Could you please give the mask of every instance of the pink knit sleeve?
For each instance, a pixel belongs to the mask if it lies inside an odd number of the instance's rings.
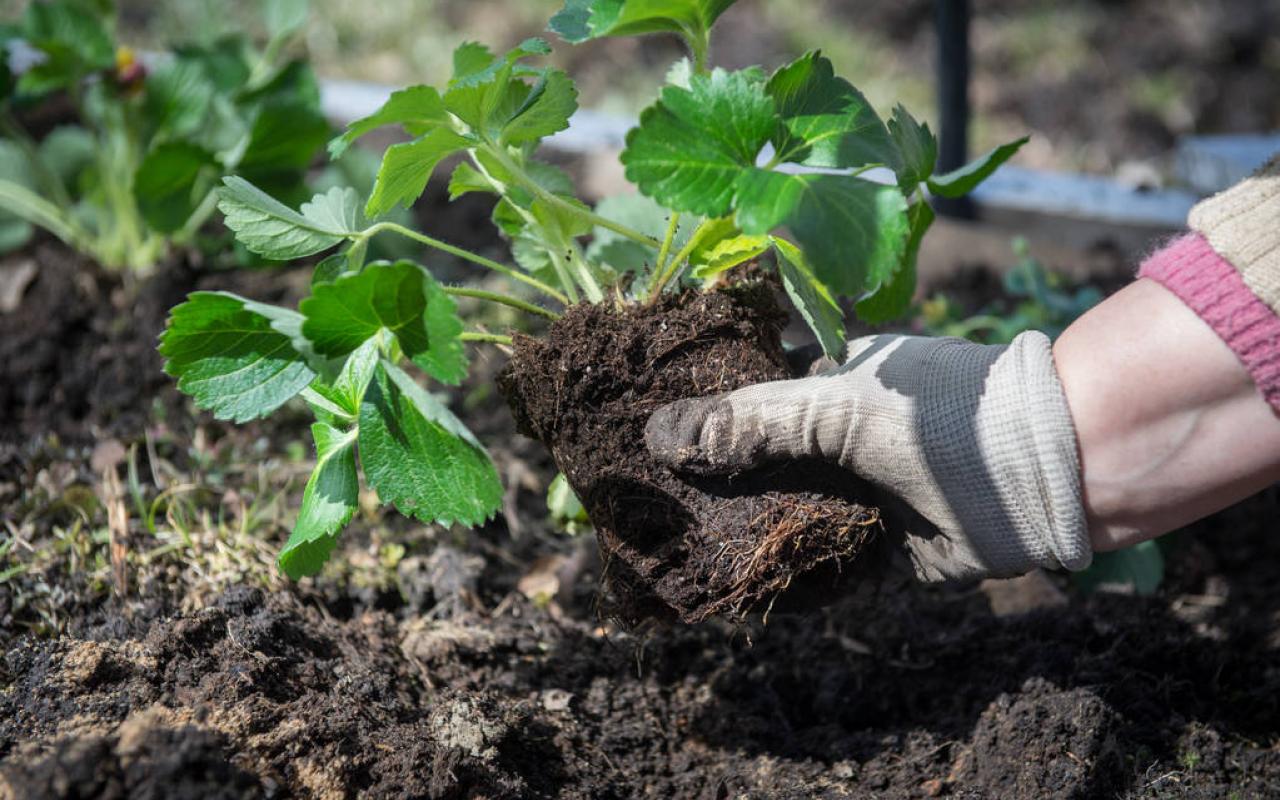
[[[1249,289],[1237,268],[1215,251],[1200,233],[1190,233],[1177,239],[1148,258],[1140,267],[1139,276],[1154,280],[1174,293],[1212,328],[1241,360],[1264,397],[1275,410],[1280,411],[1280,318]]]

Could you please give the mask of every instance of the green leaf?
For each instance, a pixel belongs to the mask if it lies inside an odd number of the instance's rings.
[[[159,67],[147,77],[145,84],[147,113],[159,136],[185,136],[197,130],[206,118],[216,87],[207,76],[203,63],[197,60],[178,57]]]
[[[394,92],[379,110],[368,116],[350,123],[344,133],[330,141],[328,148],[332,158],[337,159],[359,138],[380,127],[391,125],[399,125],[412,136],[421,136],[433,128],[448,124],[449,118],[437,90],[431,86],[419,85]]]
[[[332,282],[315,285],[311,296],[301,302],[299,309],[304,318],[302,332],[318,353],[330,357],[344,356],[385,331],[395,336],[404,352],[411,357],[427,350],[429,344],[423,316],[426,308],[428,277],[422,267],[407,261],[392,263],[370,264],[361,272],[344,274]]]
[[[446,157],[470,145],[471,141],[447,128],[437,127],[412,142],[393,145],[386,150],[373,190],[365,209],[366,215],[373,219],[400,204],[409,206],[422,194],[437,164]]]
[[[843,321],[843,312],[829,290],[815,275],[800,249],[787,240],[771,236],[771,241],[779,255],[778,267],[786,292],[806,323],[814,333],[824,352],[830,357],[839,359],[845,348],[846,336]]]
[[[423,267],[408,261],[373,263],[360,272],[342,275],[332,282],[315,285],[311,296],[300,303],[300,310],[304,318],[302,332],[318,354],[330,357],[343,356],[356,350],[385,331],[395,337],[405,355],[434,377],[446,383],[457,385],[466,374],[467,362],[461,339],[463,325],[457,314],[455,302]]]
[[[611,0],[568,0],[562,10],[552,17],[549,28],[567,42],[577,43],[594,38],[664,32],[703,37],[717,19],[736,0]]]
[[[338,533],[351,520],[358,507],[359,485],[355,455],[356,433],[342,431],[324,423],[314,423],[311,428],[316,447],[316,464],[306,485],[299,514],[290,537],[278,557],[279,568],[292,580],[318,574],[335,546]]]
[[[495,59],[484,49],[471,43],[463,44],[455,54],[455,76],[443,98],[445,108],[477,132],[494,140],[500,138],[503,128],[519,114],[529,109],[528,104],[534,100],[530,86],[521,79],[528,75],[544,77],[546,70],[516,69],[517,62],[525,57],[549,54],[550,48],[544,40],[533,38],[524,41],[501,58]],[[481,68],[480,63],[485,58],[490,60]]]
[[[365,476],[382,501],[393,504],[399,511],[427,523],[477,525],[491,517],[500,507],[503,491],[496,469],[476,439],[441,402],[427,393],[400,369],[383,360],[377,369],[361,407],[359,423],[359,447]]]
[[[303,390],[316,376],[287,336],[275,329],[270,318],[258,310],[261,306],[227,292],[195,292],[186,301],[172,310],[159,350],[165,360],[165,372],[178,379],[178,388],[193,398],[199,407],[212,411],[217,418],[242,422],[267,415]],[[294,313],[283,309],[276,309],[281,315]]]
[[[200,147],[182,142],[170,142],[155,147],[146,155],[135,176],[133,189],[138,208],[149,226],[160,232],[171,233],[181,229],[202,201],[209,188],[209,180],[198,181],[207,168],[217,166],[213,155]],[[197,191],[197,183],[202,183],[201,191]]]
[[[180,44],[174,47],[174,54],[181,59],[198,62],[203,65],[206,74],[220,93],[233,93],[249,81],[256,55],[246,38],[241,34],[232,33],[220,37],[206,44]]]
[[[769,237],[760,235],[744,235],[724,239],[711,248],[696,254],[696,260],[692,253],[689,260],[695,265],[691,268],[690,276],[697,279],[708,279],[760,256],[769,249]]]
[[[665,75],[664,83],[683,88],[689,89],[691,85],[691,81],[692,77],[695,72],[694,66],[688,57],[682,57],[672,64]]]
[[[494,61],[494,56],[486,45],[475,42],[464,42],[455,49],[452,57],[453,65],[453,72],[450,83],[452,85],[479,73],[491,65]]]
[[[334,188],[303,205],[299,214],[241,178],[232,176],[224,179],[224,187],[218,191],[218,206],[225,216],[225,225],[236,233],[237,239],[251,251],[275,260],[290,260],[318,253],[360,233],[358,198],[353,190]]]
[[[660,100],[642,113],[639,125],[628,133],[626,148],[620,157],[627,177],[644,193],[668,208],[719,218],[731,212],[736,185],[745,168],[753,167],[758,153],[776,129],[775,107],[757,74],[749,71],[727,72],[717,69],[710,76],[694,75],[690,90],[670,85],[663,89]]]
[[[270,74],[266,81],[258,85],[239,87],[237,100],[246,108],[260,109],[265,106],[298,106],[320,115],[320,88],[318,79],[308,63],[300,59],[290,61]],[[259,56],[251,51],[250,58],[255,65],[259,60]]]
[[[455,168],[451,176],[448,188],[450,200],[454,200],[463,195],[474,192],[494,193],[494,189],[487,179],[467,161],[461,161]]]
[[[699,229],[698,239],[687,258],[691,266],[690,276],[697,279],[707,279],[759,256],[771,246],[767,236],[744,235],[730,216],[709,221]]]
[[[370,338],[347,357],[341,370],[332,384],[333,393],[329,395],[352,419],[358,416],[360,405],[380,358],[379,344],[376,339]]]
[[[918,251],[923,237],[935,219],[935,215],[928,202],[922,200],[912,204],[908,211],[910,223],[910,233],[902,265],[897,272],[872,295],[859,301],[856,306],[857,315],[862,321],[872,324],[880,324],[901,317],[909,310],[916,285]]]
[[[304,170],[309,167],[330,135],[331,129],[316,106],[297,100],[267,104],[258,110],[251,129],[249,143],[236,167],[243,173],[253,173],[254,177],[284,172]]]
[[[907,195],[931,176],[936,165],[938,143],[927,124],[920,124],[903,106],[897,105],[888,123],[888,128],[897,151],[895,168],[900,186]]]
[[[431,376],[447,385],[459,385],[467,375],[469,363],[461,336],[465,327],[457,312],[456,301],[427,273],[428,292],[424,314],[428,343],[426,350],[412,355],[413,362]]]
[[[780,69],[769,80],[765,90],[775,103],[782,120],[773,138],[778,163],[791,162],[826,168],[850,168],[879,163],[888,163],[892,154],[889,133],[864,96],[847,81],[835,76],[831,62],[816,51],[812,51]]]
[[[1094,555],[1092,564],[1084,570],[1073,574],[1074,583],[1086,593],[1109,590],[1134,593],[1141,596],[1153,595],[1159,588],[1164,579],[1164,558],[1159,546],[1153,539],[1123,549]]]
[[[348,271],[348,253],[340,252],[329,255],[317,263],[310,282],[311,287],[321,283],[328,283],[333,281],[343,274]]]
[[[556,282],[548,249],[565,250],[570,238],[590,232],[590,223],[577,213],[551,206],[537,199],[531,192],[515,183],[513,178],[499,164],[480,156],[485,169],[506,187],[505,195],[493,209],[493,223],[512,243],[513,256],[521,267],[540,278]],[[543,162],[529,160],[524,163],[525,172],[541,188],[563,199],[575,208],[586,210],[586,206],[575,196],[572,180],[563,170]],[[529,225],[525,214],[533,217],[540,225]]]
[[[110,69],[115,65],[115,46],[107,26],[108,14],[96,12],[85,4],[68,0],[28,3],[22,26],[22,36],[30,45],[43,53],[46,58],[25,72],[19,80],[19,90],[24,93],[39,94],[68,86],[81,80],[94,71]]]
[[[268,34],[273,38],[280,38],[291,35],[302,28],[306,23],[309,10],[308,0],[264,0],[264,19]]]
[[[885,186],[850,176],[821,174],[786,174],[752,168],[739,181],[736,221],[745,233],[763,235],[782,225],[787,226],[800,246],[817,279],[839,295],[855,297],[888,279],[899,266],[906,249],[909,228],[905,199],[896,186]]]
[[[967,194],[988,177],[1002,164],[1015,154],[1030,138],[1023,137],[1015,141],[997,147],[966,165],[949,173],[934,176],[928,180],[927,184],[930,191],[943,197],[956,198]]]
[[[64,125],[55,128],[43,137],[38,146],[40,160],[45,167],[62,182],[69,192],[75,195],[79,180],[86,169],[95,163],[97,156],[98,141],[87,129],[73,125]]]
[[[572,81],[562,70],[547,70],[530,91],[522,106],[502,127],[499,139],[501,143],[522,144],[533,142],[567,128],[570,116],[577,110],[577,90]]]

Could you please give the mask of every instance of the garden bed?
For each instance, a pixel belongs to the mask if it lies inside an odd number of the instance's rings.
[[[287,586],[270,565],[300,492],[302,416],[289,414],[237,428],[193,414],[158,369],[151,347],[173,295],[234,280],[254,282],[244,293],[271,299],[302,291],[293,272],[174,278],[144,288],[129,327],[104,330],[118,286],[57,265],[49,247],[36,251],[44,268],[29,294],[46,313],[4,318],[5,331],[45,330],[4,355],[7,418],[0,457],[0,505],[27,552],[0,563],[31,565],[0,584],[0,797],[148,796],[475,797],[929,797],[1266,796],[1280,788],[1280,601],[1274,590],[1280,547],[1272,529],[1280,495],[1273,491],[1197,524],[1170,549],[1165,586],[1154,598],[1082,594],[1056,576],[1052,603],[1015,591],[1017,614],[975,587],[926,587],[894,578],[813,614],[626,632],[598,617],[600,565],[593,542],[551,533],[540,497],[554,470],[541,447],[520,436],[498,397],[481,393],[504,360],[489,354],[454,398],[455,407],[488,442],[509,488],[500,519],[471,534],[427,528],[371,508],[361,512],[334,567],[316,579]],[[185,538],[152,533],[90,465],[92,452],[127,476],[127,460],[103,458],[98,443],[139,444],[134,460],[144,508],[185,479],[201,485],[166,529],[183,520]],[[124,599],[115,597],[106,510],[122,501],[131,512],[122,564]],[[28,360],[42,341],[61,345]],[[12,393],[41,380],[35,396]]]

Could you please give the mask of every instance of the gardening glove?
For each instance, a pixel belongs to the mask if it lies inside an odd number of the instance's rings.
[[[678,401],[653,413],[646,427],[646,443],[655,457],[673,469],[694,474],[731,474],[768,462],[817,457],[838,464],[904,501],[927,522],[906,534],[906,546],[918,578],[928,581],[1014,576],[1038,567],[1082,569],[1092,560],[1081,495],[1080,470],[1074,428],[1046,335],[1033,331],[1019,336],[1009,345],[980,345],[958,339],[878,335],[853,340],[845,365],[814,377],[760,384],[723,395]]]

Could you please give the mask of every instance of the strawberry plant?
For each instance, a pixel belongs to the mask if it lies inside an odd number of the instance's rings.
[[[620,480],[597,480],[580,463],[647,465],[637,429],[660,396],[643,394],[658,383],[690,377],[694,385],[663,390],[704,392],[728,387],[719,377],[702,381],[693,348],[714,341],[760,349],[705,372],[756,380],[778,377],[777,312],[747,308],[716,289],[738,281],[733,272],[770,254],[783,289],[828,354],[844,348],[842,297],[866,320],[886,320],[907,309],[914,286],[916,249],[934,218],[927,194],[955,197],[967,193],[1014,153],[1024,140],[1004,145],[951,174],[934,174],[937,143],[929,128],[899,106],[884,120],[820,52],[809,52],[771,73],[757,67],[728,72],[709,63],[710,31],[732,0],[570,0],[549,27],[565,41],[666,32],[682,37],[691,55],[673,66],[660,92],[629,134],[620,160],[639,193],[606,199],[593,207],[576,196],[570,176],[537,156],[539,141],[567,127],[577,104],[575,85],[563,71],[536,62],[551,51],[546,41],[531,38],[502,55],[470,42],[455,51],[452,76],[444,86],[418,85],[395,92],[378,112],[353,123],[328,148],[335,157],[373,129],[398,125],[409,138],[386,149],[370,196],[335,188],[295,208],[279,203],[244,177],[227,178],[218,203],[242,245],[271,259],[298,259],[337,250],[318,264],[310,295],[293,311],[222,293],[196,293],[174,311],[160,348],[179,387],[220,418],[242,421],[266,415],[299,394],[315,412],[316,469],[307,483],[297,524],[279,559],[283,571],[294,577],[317,572],[358,505],[359,469],[382,500],[426,523],[476,525],[497,512],[503,488],[482,446],[446,406],[407,372],[411,364],[437,384],[456,385],[467,375],[467,343],[515,344],[515,359],[502,384],[509,398],[542,388],[558,391],[548,421],[520,397],[512,401],[523,429],[545,440],[599,529],[613,530],[608,520],[630,497],[644,498],[631,519],[655,521],[649,508],[686,489],[672,484],[623,494]],[[445,159],[451,159],[450,196],[481,192],[495,198],[492,220],[510,246],[513,263],[499,263],[384,218],[392,209],[415,202]],[[552,344],[575,330],[584,344],[662,340],[686,323],[670,316],[683,310],[719,326],[657,344],[639,366],[654,373],[613,399],[627,419],[610,429],[605,400],[583,399],[576,410],[592,419],[570,424],[573,391],[634,385],[601,377],[620,367]],[[506,277],[511,294],[442,284],[420,263],[367,261],[370,239],[397,234]],[[508,336],[467,329],[454,301],[458,295],[503,304],[554,322],[549,337]],[[585,441],[570,446],[556,437],[598,426],[603,438],[619,433],[627,454],[613,456]],[[540,379],[526,367],[548,348],[561,360]],[[878,166],[893,176],[885,183],[863,174]],[[628,324],[650,325],[640,338]]]
[[[247,177],[277,196],[295,201],[305,197],[304,172],[330,133],[319,107],[319,88],[307,64],[280,55],[307,17],[306,0],[265,0],[263,8],[270,39],[262,50],[254,49],[244,36],[233,35],[206,45],[182,45],[145,66],[131,49],[118,42],[116,17],[110,0],[53,0],[30,3],[22,17],[0,27],[0,52],[6,65],[0,79],[0,247],[11,250],[25,243],[37,225],[109,268],[146,272],[168,253],[171,245],[191,243],[215,210],[217,180],[233,171]],[[37,139],[21,122],[25,115],[64,100],[70,103],[73,119]],[[7,73],[8,54],[24,45],[35,61],[17,76]]]

